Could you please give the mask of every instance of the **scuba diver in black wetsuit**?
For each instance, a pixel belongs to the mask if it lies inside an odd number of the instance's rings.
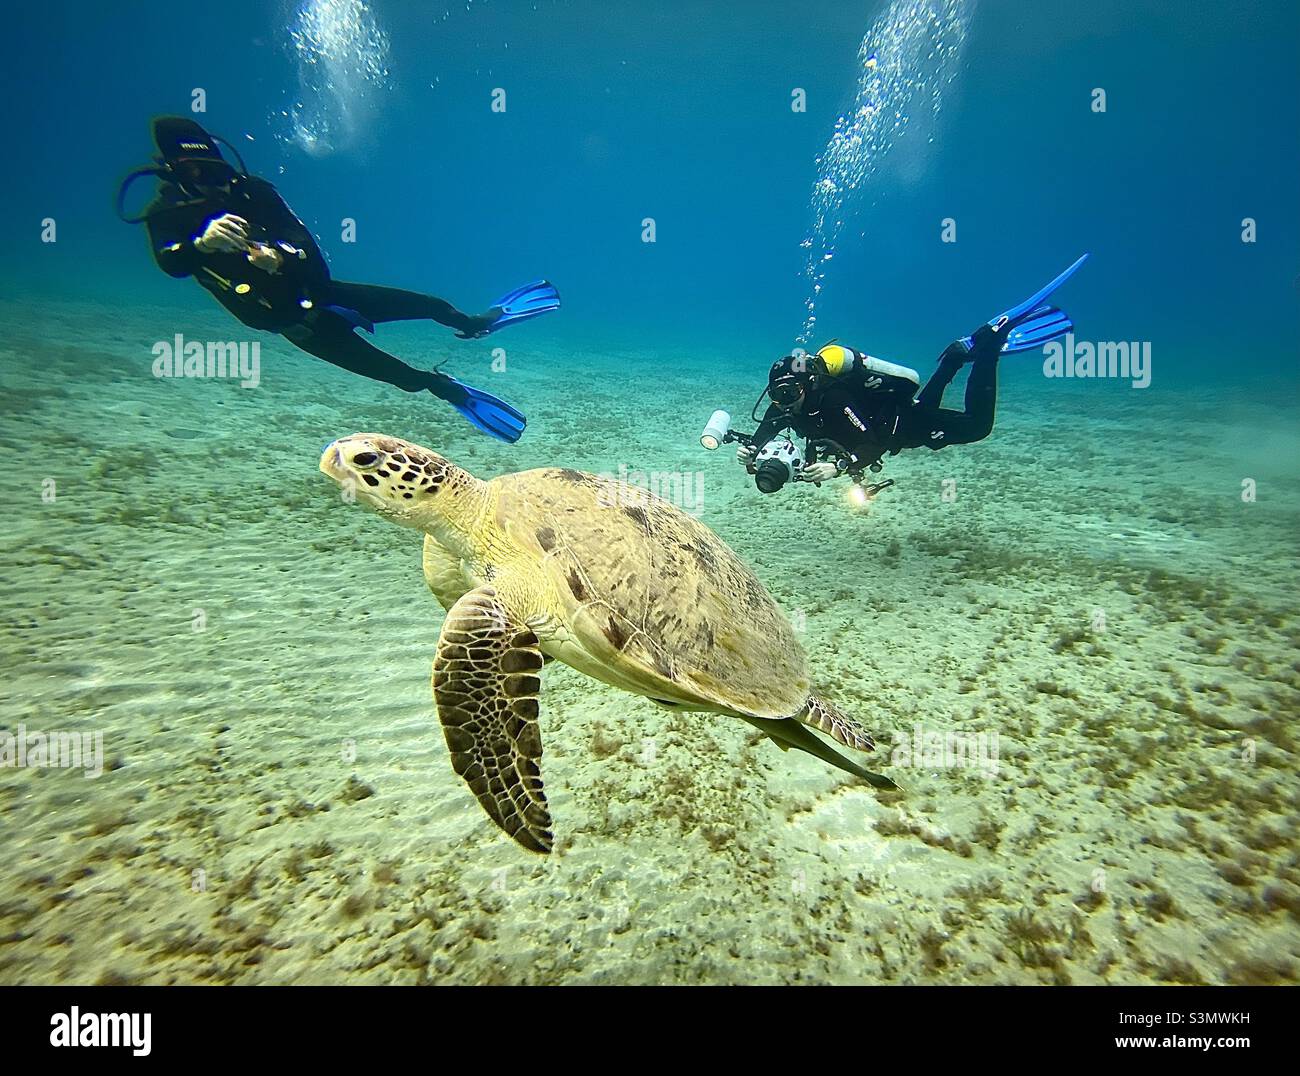
[[[440,372],[415,369],[367,343],[354,330],[373,332],[375,323],[429,319],[455,329],[458,337],[470,340],[560,307],[558,293],[547,281],[537,281],[505,295],[484,314],[468,315],[441,298],[394,288],[334,281],[315,239],[267,180],[247,174],[240,159],[238,171],[224,159],[212,135],[185,117],[159,117],[152,126],[160,156],[155,165],[130,174],[118,194],[118,214],[131,223],[145,222],[157,265],[173,277],[193,276],[245,325],[282,334],[299,348],[332,364],[410,392],[426,390],[454,405],[474,426],[503,441],[516,442],[526,426],[524,416],[509,404]],[[144,174],[159,178],[159,194],[140,216],[128,219],[122,210],[130,183]]]
[[[760,492],[773,492],[792,480],[819,484],[846,473],[861,485],[864,470],[880,471],[882,457],[924,445],[936,451],[949,445],[975,443],[990,435],[995,420],[998,364],[1001,354],[1037,349],[1072,330],[1072,320],[1044,301],[1087,259],[1086,254],[1032,297],[944,349],[935,371],[922,388],[916,372],[832,342],[813,355],[791,354],[772,365],[765,393],[772,401],[753,436],[730,432],[726,412],[716,412],[701,440],[709,448],[731,439],[740,443],[736,459],[752,472]],[[944,392],[968,361],[972,364],[961,412],[941,407]],[[791,440],[777,437],[789,428],[808,442],[802,454]],[[868,494],[893,483],[887,482],[868,487]]]
[[[881,457],[924,445],[936,450],[947,445],[974,443],[988,436],[994,424],[998,357],[1006,337],[985,325],[975,335],[971,349],[957,340],[942,353],[937,369],[918,394],[919,379],[913,371],[834,343],[809,356],[786,356],[771,367],[767,392],[772,401],[749,445],[739,448],[737,460],[747,466],[782,429],[790,428],[813,444],[824,441],[824,453],[809,452],[794,480],[818,483],[866,468],[878,470]],[[968,361],[974,362],[966,388],[963,412],[940,407],[945,390]],[[837,455],[838,459],[817,459],[818,455]]]

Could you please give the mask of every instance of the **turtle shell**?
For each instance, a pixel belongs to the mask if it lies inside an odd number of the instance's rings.
[[[594,664],[607,669],[645,695],[668,702],[770,718],[789,716],[802,708],[809,694],[806,658],[789,622],[750,568],[709,528],[665,499],[623,482],[572,470],[540,469],[494,478],[495,522],[512,546],[536,555],[560,607],[552,610]]]

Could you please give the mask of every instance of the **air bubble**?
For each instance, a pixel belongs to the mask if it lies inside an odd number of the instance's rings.
[[[966,0],[896,0],[865,34],[858,53],[860,67],[857,92],[852,106],[836,120],[827,146],[817,159],[817,174],[811,197],[812,237],[799,245],[807,251],[804,272],[811,290],[805,304],[807,315],[798,342],[803,346],[811,339],[816,321],[815,301],[821,292],[828,262],[844,224],[849,196],[869,185],[883,159],[906,128],[915,99],[924,97],[936,118],[940,111],[941,89],[956,77],[955,65],[965,38],[969,17]]]

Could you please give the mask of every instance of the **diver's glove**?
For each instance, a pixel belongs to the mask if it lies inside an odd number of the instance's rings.
[[[737,448],[736,458],[738,463],[743,466],[748,466],[753,462],[758,452],[758,447],[754,445],[748,445],[742,444]]]
[[[825,460],[805,465],[797,476],[797,480],[817,484],[837,477],[840,473],[838,465],[834,461]]]
[[[194,239],[194,247],[202,253],[227,252],[238,252],[246,250],[248,246],[248,221],[229,212],[215,217],[207,223],[202,234]]]

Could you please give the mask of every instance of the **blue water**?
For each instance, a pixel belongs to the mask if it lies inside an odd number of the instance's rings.
[[[564,290],[566,314],[537,331],[568,337],[695,345],[733,341],[753,351],[756,372],[792,342],[802,322],[802,253],[815,160],[854,90],[857,45],[884,4],[747,4],[730,12],[676,4],[656,14],[632,5],[574,2],[376,5],[375,20],[389,38],[389,77],[351,140],[322,157],[279,139],[300,78],[284,21],[271,4],[176,5],[151,20],[152,5],[36,4],[16,10],[14,41],[58,41],[58,49],[14,49],[6,73],[28,103],[10,114],[2,262],[9,291],[174,301],[178,290],[143,257],[141,237],[107,212],[117,177],[149,154],[148,117],[189,111],[192,87],[207,90],[206,125],[237,143],[253,171],[275,179],[292,207],[319,232],[338,277],[419,287],[475,309],[520,280],[546,274]],[[824,333],[918,364],[1088,249],[1095,259],[1070,290],[1070,310],[1092,339],[1153,339],[1162,382],[1243,355],[1247,372],[1290,370],[1298,333],[1300,117],[1294,70],[1300,19],[1292,3],[1166,5],[1118,1],[1093,4],[967,4],[967,44],[932,131],[903,143],[850,215],[824,299]],[[33,245],[42,217],[60,222],[57,246]],[[337,241],[342,217],[359,221],[355,246]],[[1258,220],[1258,242],[1241,243],[1242,218]],[[958,242],[940,243],[941,220],[956,219]],[[657,243],[640,242],[642,218],[656,219]],[[1094,86],[1107,91],[1106,114],[1089,110]],[[493,88],[507,90],[507,112],[489,111]],[[807,90],[807,112],[790,111],[792,88]]]
[[[1271,983],[1300,981],[1296,804],[1300,410],[1300,7],[1291,2],[942,0],[692,3],[327,0],[91,4],[49,0],[8,13],[0,317],[0,498],[10,514],[0,545],[0,739],[19,724],[103,732],[107,769],[93,786],[72,773],[0,771],[0,982]],[[485,478],[531,467],[661,471],[699,481],[702,519],[749,564],[793,621],[817,681],[872,729],[883,769],[918,728],[1002,737],[1005,768],[993,779],[916,764],[893,799],[762,741],[733,718],[670,713],[551,661],[541,697],[546,777],[561,855],[532,858],[496,830],[447,763],[427,679],[442,616],[419,578],[419,535],[343,504],[316,466],[322,444],[363,428],[419,441]],[[185,114],[232,142],[314,231],[338,279],[428,291],[473,312],[524,280],[549,277],[564,295],[562,311],[472,344],[425,323],[382,327],[377,342],[418,367],[437,363],[520,404],[531,422],[518,446],[487,440],[437,400],[358,378],[233,322],[198,286],[159,273],[142,234],[111,211],[119,179],[151,157],[150,117]],[[1149,343],[1152,383],[1045,379],[1037,354],[1003,360],[996,429],[980,444],[886,461],[898,484],[864,509],[838,483],[761,497],[727,452],[704,453],[697,432],[716,406],[743,426],[774,358],[831,337],[928,374],[943,347],[1031,293],[1086,251],[1092,258],[1056,296],[1083,341]],[[174,335],[262,341],[261,386],[152,376],[151,346]],[[943,34],[907,23],[933,13]]]

